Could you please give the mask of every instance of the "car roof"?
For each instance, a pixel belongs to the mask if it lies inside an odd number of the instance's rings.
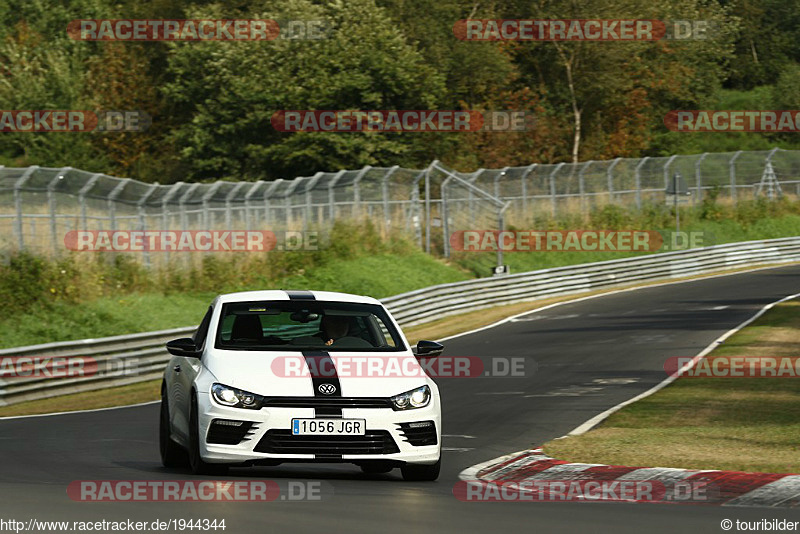
[[[372,304],[376,304],[381,305],[380,301],[371,297],[338,292],[299,290],[260,290],[256,291],[248,291],[219,295],[215,301],[222,304],[234,302],[261,301],[308,300]]]

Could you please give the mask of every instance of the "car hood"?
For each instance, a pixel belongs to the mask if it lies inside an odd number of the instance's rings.
[[[205,360],[205,365],[219,383],[264,396],[315,396],[314,386],[309,368],[318,369],[322,378],[338,379],[341,397],[390,397],[418,387],[427,382],[426,376],[413,354],[409,352],[393,353],[338,352],[329,353],[335,372],[329,362],[325,363],[317,357],[308,358],[298,351],[242,351],[214,350]]]

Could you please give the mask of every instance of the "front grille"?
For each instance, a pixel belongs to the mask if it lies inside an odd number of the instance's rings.
[[[347,408],[392,408],[392,404],[389,398],[369,397],[264,397],[262,400],[262,407],[316,408],[336,408],[340,409]]]
[[[436,445],[438,443],[437,438],[437,433],[434,421],[419,421],[421,422],[403,423],[398,424],[401,434],[407,442],[414,446]]]
[[[206,439],[207,443],[231,445],[236,445],[244,441],[248,441],[252,435],[257,429],[253,427],[253,423],[248,421],[242,421],[223,419],[214,419],[210,424]]]
[[[390,454],[399,452],[399,449],[388,431],[382,430],[367,430],[365,435],[349,436],[299,435],[292,435],[291,430],[285,429],[272,429],[267,432],[254,449],[255,452],[275,454],[314,454],[318,456],[327,456],[369,454]]]

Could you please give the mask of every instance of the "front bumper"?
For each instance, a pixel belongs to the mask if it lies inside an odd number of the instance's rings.
[[[359,452],[353,455],[353,446],[337,446],[335,451],[329,444],[322,450],[304,449],[302,454],[297,451],[276,453],[256,451],[269,449],[268,445],[275,441],[270,437],[280,433],[283,439],[290,438],[291,420],[295,418],[315,418],[315,408],[266,407],[259,410],[240,409],[221,406],[211,400],[209,394],[200,394],[198,401],[198,412],[201,457],[208,463],[248,464],[294,462],[344,462],[357,463],[379,461],[396,463],[433,464],[439,460],[441,451],[441,415],[435,399],[425,408],[401,411],[395,411],[389,408],[342,408],[342,419],[365,419],[367,432],[375,436],[381,434],[386,445],[393,441],[394,447],[385,447],[393,452],[376,454]],[[243,421],[250,423],[246,436],[236,444],[208,443],[209,428],[213,420]],[[434,445],[413,445],[401,424],[406,423],[417,423],[423,421],[434,421],[436,437]],[[328,418],[319,414],[316,418]]]

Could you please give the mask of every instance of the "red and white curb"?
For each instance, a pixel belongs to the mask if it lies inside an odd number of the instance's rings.
[[[619,481],[651,482],[667,489],[663,497],[654,502],[685,503],[730,506],[751,506],[785,508],[800,508],[800,475],[788,474],[754,473],[713,470],[697,470],[670,468],[616,466],[597,464],[571,463],[549,457],[540,449],[529,449],[491,460],[464,470],[459,476],[462,481],[485,486],[512,484],[523,486],[527,483],[539,483],[573,481],[581,483]],[[703,492],[702,498],[684,501],[670,492],[677,486],[686,487],[703,487],[711,490]]]

